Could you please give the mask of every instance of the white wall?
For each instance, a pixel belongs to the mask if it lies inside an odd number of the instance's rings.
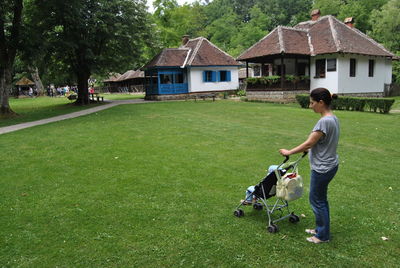
[[[188,68],[188,84],[189,92],[199,92],[214,91],[235,90],[239,88],[238,67],[233,67],[194,67]],[[204,70],[216,71],[220,70],[224,70],[231,71],[231,82],[203,82],[203,72]]]
[[[330,71],[332,72],[326,72],[326,77],[324,78],[315,78],[316,73],[315,72],[315,61],[318,59],[330,59],[338,57],[335,55],[322,55],[324,56],[319,56],[311,57],[310,70],[310,90],[321,87],[326,88],[332,93],[338,93],[338,75],[340,67],[338,63],[340,62],[337,59],[336,66],[336,72]],[[327,69],[327,65],[326,63],[326,67]]]
[[[391,83],[391,62],[388,62],[385,58],[381,57],[368,56],[354,55],[344,55],[339,58],[340,69],[339,74],[339,87],[340,93],[356,93],[383,92],[385,83]],[[350,58],[356,58],[356,77],[349,77],[350,68]],[[368,61],[370,59],[375,61],[374,73],[374,77],[368,77]]]
[[[385,59],[384,61],[385,67],[385,71],[384,71],[386,76],[385,79],[385,83],[387,84],[391,84],[392,82],[392,60],[390,59]]]
[[[322,55],[311,58],[310,89],[321,87],[327,88],[333,93],[367,93],[384,92],[384,84],[391,84],[392,68],[392,62],[383,57],[352,55],[345,54],[343,55],[333,54],[331,55]],[[337,68],[336,72],[326,72],[326,78],[315,78],[315,60],[325,58],[325,59],[337,57]],[[350,77],[350,58],[356,59],[356,77]],[[373,78],[368,76],[368,67],[370,59],[375,61],[374,74]]]

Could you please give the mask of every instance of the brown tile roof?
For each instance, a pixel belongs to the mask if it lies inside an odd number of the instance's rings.
[[[182,66],[184,63],[187,57],[189,52],[189,48],[166,48],[157,55],[148,63],[143,67],[144,69],[154,67],[171,67]]]
[[[242,60],[270,55],[275,55],[283,53],[288,54],[298,54],[309,55],[310,51],[309,49],[307,31],[288,27],[279,26],[276,28],[266,36],[254,45],[240,55],[237,60]]]
[[[118,73],[110,73],[110,77],[102,81],[105,82],[114,82],[122,75]]]
[[[349,27],[331,15],[320,17],[317,21],[308,21],[300,23],[292,28],[279,26],[258,42],[239,56],[236,60],[246,60],[264,56],[282,54],[280,53],[291,54],[313,55],[342,52],[346,53],[392,57],[395,56],[381,45],[357,29]]]
[[[131,79],[140,78],[144,78],[144,72],[139,70],[129,70],[123,74],[114,81],[118,81],[117,82],[128,80]]]
[[[191,54],[187,63],[188,66],[211,66],[215,65],[222,66],[236,66],[240,65],[234,58],[214,45],[210,41],[203,37],[200,37],[195,39],[189,40],[187,44],[182,47],[191,48]]]
[[[150,62],[143,67],[143,69],[154,67],[165,67],[188,66],[236,66],[240,65],[235,59],[217,47],[204,37],[200,37],[198,38],[189,40],[186,45],[182,46],[179,48],[169,48],[165,49],[151,60]]]

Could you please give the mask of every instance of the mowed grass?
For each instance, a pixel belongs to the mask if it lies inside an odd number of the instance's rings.
[[[16,115],[11,118],[0,118],[0,127],[18,124],[42,119],[78,111],[104,104],[105,103],[96,103],[86,106],[80,106],[74,105],[73,101],[68,100],[66,97],[38,97],[36,98],[19,98],[21,99],[10,98],[10,106],[13,111],[17,113]],[[123,100],[144,98],[144,93],[128,94],[114,94],[104,93],[99,96],[103,96],[105,100]]]
[[[4,118],[0,117],[0,127],[38,120],[51,117],[74,112],[97,106],[103,104],[93,104],[85,106],[79,106],[75,105],[69,100],[65,97],[39,97],[35,98],[23,98],[19,99],[11,98],[10,97],[9,102],[11,109],[17,114],[11,118]]]
[[[136,99],[143,99],[145,95],[144,93],[128,93],[130,94],[122,93],[105,93],[101,94],[102,97],[103,95],[106,100],[119,100]]]
[[[266,214],[247,207],[243,218],[234,217],[233,212],[248,186],[259,182],[269,165],[280,163],[283,159],[277,149],[295,146],[306,138],[319,116],[310,110],[285,105],[222,101],[175,102],[122,105],[87,116],[1,135],[0,226],[0,265],[6,267],[323,267],[396,267],[400,251],[400,183],[398,179],[400,114],[383,115],[370,113],[335,111],[341,122],[340,157],[340,169],[330,187],[332,242],[318,245],[306,243],[304,229],[313,227],[314,218],[308,204],[309,168],[307,158],[301,163],[300,172],[305,179],[305,196],[289,204],[295,213],[305,215],[299,223],[279,222],[280,232],[272,235],[266,231]],[[390,238],[386,242],[381,237]]]

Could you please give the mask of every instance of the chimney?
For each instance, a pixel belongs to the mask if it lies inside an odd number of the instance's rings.
[[[354,28],[354,26],[355,22],[353,17],[349,17],[345,19],[344,22],[348,27],[353,28]]]
[[[189,35],[183,35],[182,38],[182,46],[185,46],[189,40]]]
[[[311,14],[311,20],[313,21],[317,21],[319,18],[321,14],[320,10],[318,9],[316,9],[312,11]]]

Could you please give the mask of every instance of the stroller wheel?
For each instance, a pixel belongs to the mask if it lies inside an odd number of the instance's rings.
[[[267,227],[268,232],[271,233],[275,233],[279,231],[278,226],[274,224],[271,224],[271,225]]]
[[[300,221],[300,218],[296,215],[292,213],[289,218],[289,222],[294,223],[296,223]]]
[[[245,216],[244,215],[244,211],[240,209],[234,211],[234,216],[239,217]]]
[[[257,210],[262,210],[263,209],[263,205],[259,203],[254,203],[253,206],[254,209]]]

